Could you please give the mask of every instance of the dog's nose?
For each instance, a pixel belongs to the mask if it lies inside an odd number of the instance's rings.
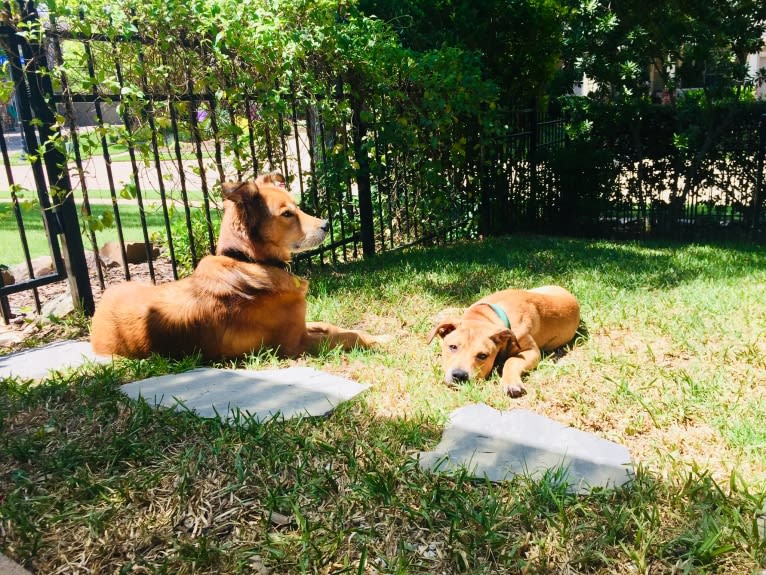
[[[328,220],[324,220],[320,226],[320,229],[325,232],[327,232],[329,229],[329,222]]]
[[[469,373],[463,369],[455,369],[451,371],[451,375],[452,381],[461,382],[468,381],[469,377]]]

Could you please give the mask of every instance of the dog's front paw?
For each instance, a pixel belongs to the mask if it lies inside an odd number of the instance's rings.
[[[521,385],[517,384],[506,384],[502,387],[507,395],[513,398],[518,398],[526,394],[526,390]]]

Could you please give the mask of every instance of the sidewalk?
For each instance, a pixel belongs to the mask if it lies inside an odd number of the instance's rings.
[[[183,171],[186,192],[202,191],[202,181],[198,159],[181,159],[180,169],[178,159],[163,159],[159,163],[166,192],[180,194],[182,189],[180,171]],[[99,150],[97,154],[83,161],[86,188],[90,190],[110,190],[106,162]],[[147,164],[137,157],[138,183],[142,192],[150,195],[159,194],[160,177],[153,159]],[[133,178],[133,168],[126,152],[111,160],[111,168],[115,188],[118,194]],[[287,155],[290,174],[294,176],[298,173],[297,155],[300,153],[303,170],[311,164],[304,134],[299,150],[293,137],[287,139]],[[214,161],[214,153],[211,141],[202,144],[205,180],[209,190],[222,178]],[[36,189],[31,165],[11,165],[13,182],[23,188],[31,190]],[[4,136],[9,154],[13,155],[22,150],[22,140],[19,132],[6,132]],[[223,157],[223,172],[225,180],[237,180],[237,173],[231,157]],[[68,165],[73,189],[77,190],[81,189],[79,176],[75,162],[71,160]],[[8,177],[5,169],[0,168],[0,200],[9,189]],[[291,183],[291,190],[295,195],[301,191],[297,179]],[[281,165],[272,167],[263,162],[260,170],[281,169]],[[251,177],[251,173],[244,176]]]
[[[26,570],[0,553],[0,575],[30,575],[29,571]]]
[[[83,162],[86,188],[90,191],[110,189],[106,162],[102,156],[95,156]],[[159,194],[160,176],[153,162],[148,166],[138,159],[138,182],[142,193]],[[180,192],[182,188],[178,161],[160,160],[160,168],[166,192]],[[133,169],[130,161],[112,161],[111,168],[113,181],[118,195],[133,179]],[[185,179],[185,187],[187,191],[202,191],[202,179],[199,173],[198,161],[194,160],[182,160],[181,164]],[[36,189],[32,167],[28,165],[12,165],[11,169],[13,182],[23,188],[30,190]],[[209,190],[221,177],[212,160],[205,159],[205,177]],[[75,163],[71,161],[68,165],[73,189],[80,190],[81,186],[79,174]],[[10,189],[6,170],[0,170],[0,193]],[[225,175],[229,178],[236,178],[236,172],[229,166],[225,166]]]

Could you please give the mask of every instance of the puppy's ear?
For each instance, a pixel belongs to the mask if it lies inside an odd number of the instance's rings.
[[[258,191],[257,185],[252,182],[225,182],[221,184],[222,196],[225,200],[229,200],[238,203],[254,196]]]
[[[457,328],[460,320],[450,319],[452,320],[446,320],[435,326],[428,336],[427,343],[430,343],[437,334],[441,338],[443,338]]]
[[[505,328],[498,331],[491,336],[490,335],[490,339],[499,346],[504,346],[510,341],[512,345],[518,346],[518,343],[513,333],[510,329]]]

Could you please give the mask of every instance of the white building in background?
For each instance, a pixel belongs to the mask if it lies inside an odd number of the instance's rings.
[[[756,83],[756,97],[759,99],[766,99],[766,35],[760,52],[749,55],[747,59],[748,73],[751,78],[758,78],[759,71],[763,70],[761,77],[765,81],[759,85]],[[664,83],[655,66],[649,66],[648,75],[648,90],[650,95],[661,101],[664,87]],[[580,96],[586,96],[597,88],[596,82],[584,75],[582,82],[576,83],[573,87],[573,94]],[[675,69],[671,69],[671,75],[675,73]]]
[[[759,52],[748,56],[748,66],[749,74],[753,77],[757,77],[759,70],[766,69],[766,40],[765,38],[763,49]],[[759,85],[756,86],[756,97],[760,99],[766,99],[766,70],[762,76],[765,81]]]

